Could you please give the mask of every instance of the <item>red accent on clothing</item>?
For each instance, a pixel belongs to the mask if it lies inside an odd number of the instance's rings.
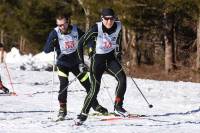
[[[118,104],[121,100],[121,98],[117,97],[115,99],[116,104],[117,102]]]
[[[60,101],[59,105],[60,103],[60,107],[66,107],[66,103],[61,103]]]

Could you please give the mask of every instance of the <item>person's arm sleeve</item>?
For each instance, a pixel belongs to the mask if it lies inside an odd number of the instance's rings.
[[[79,28],[77,28],[78,32],[78,38],[80,41],[80,38],[86,33],[84,32]]]
[[[47,53],[52,52],[54,48],[54,46],[58,47],[60,45],[56,45],[58,44],[58,40],[57,33],[54,29],[53,31],[51,31],[46,41],[44,48],[44,52]]]
[[[122,58],[121,59],[122,55],[122,44],[121,46],[122,42],[122,30],[120,30],[117,40],[117,46],[115,50],[115,55],[117,59],[121,62]]]
[[[88,43],[91,44],[88,42],[93,42],[91,41],[95,38],[94,35],[95,37],[97,33],[96,29],[96,26],[93,26],[91,29],[86,32],[86,34],[81,37],[78,44],[78,55],[80,62],[84,63],[84,58],[83,53],[84,55],[84,49],[83,48],[87,45],[88,47]]]
[[[88,54],[90,59],[95,53],[95,45],[96,47],[95,43],[96,45],[96,40],[95,39],[91,39],[88,43]]]
[[[116,51],[121,53],[122,51],[122,30],[120,30],[119,35],[117,39],[117,43],[118,45]]]

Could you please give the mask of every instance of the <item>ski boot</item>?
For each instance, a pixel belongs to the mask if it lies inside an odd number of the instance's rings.
[[[75,125],[77,125],[78,126],[83,124],[86,120],[88,116],[87,114],[82,113],[77,116],[77,120],[75,121]]]
[[[6,94],[10,93],[9,92],[9,89],[4,86],[3,85],[0,89],[1,90]]]
[[[58,116],[58,120],[62,121],[63,120],[64,120],[67,113],[66,110],[66,108],[61,107],[59,110]]]
[[[128,117],[129,115],[129,114],[122,106],[116,105],[115,105],[114,109],[114,113],[117,115],[125,117]]]
[[[108,114],[108,110],[100,105],[98,105],[94,110],[97,112],[102,113],[100,114],[107,115]]]
[[[2,89],[7,95],[9,93],[9,89],[3,86],[3,89]]]

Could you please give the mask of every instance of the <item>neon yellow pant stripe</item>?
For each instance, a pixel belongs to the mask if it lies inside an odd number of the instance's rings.
[[[58,72],[57,70],[58,75],[64,77],[68,77],[67,74],[66,74],[58,69]]]
[[[90,76],[86,73],[82,79],[79,81],[84,82],[86,80],[88,80],[86,79]]]

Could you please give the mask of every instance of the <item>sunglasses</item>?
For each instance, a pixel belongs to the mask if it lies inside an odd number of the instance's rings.
[[[108,21],[109,20],[114,20],[114,17],[104,17],[103,16],[104,20]]]
[[[64,24],[56,25],[59,27],[61,27],[65,25],[65,22]]]

